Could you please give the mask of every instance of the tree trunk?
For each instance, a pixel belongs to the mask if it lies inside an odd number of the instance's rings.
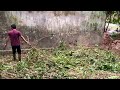
[[[107,28],[106,27],[106,32],[108,30],[109,24],[111,21],[111,15],[112,17],[111,13],[110,16]]]
[[[107,15],[106,15],[104,27],[104,33],[106,31],[105,27],[106,25]]]
[[[119,20],[120,20],[120,12],[118,10],[118,20]],[[118,21],[118,24],[120,24],[120,22]]]

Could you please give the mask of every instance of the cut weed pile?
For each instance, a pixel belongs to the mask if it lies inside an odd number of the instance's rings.
[[[6,57],[7,58],[1,56],[0,61],[0,78],[3,79],[95,79],[120,79],[120,57],[116,55],[109,51],[107,51],[101,50],[96,47],[97,48],[93,48],[79,47],[77,50],[73,49],[74,50],[66,49],[66,48],[62,46],[62,48],[60,47],[56,49],[50,51],[48,50],[41,50],[31,49],[22,61],[15,61],[9,60],[10,56]]]

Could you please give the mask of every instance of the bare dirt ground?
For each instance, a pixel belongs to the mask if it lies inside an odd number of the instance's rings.
[[[101,43],[100,48],[105,50],[109,50],[119,55],[120,55],[120,35],[114,38],[112,38],[106,31],[103,35],[103,39]]]

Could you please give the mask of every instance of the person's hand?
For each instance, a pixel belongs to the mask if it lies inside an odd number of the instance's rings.
[[[31,48],[33,46],[28,42],[28,44]]]

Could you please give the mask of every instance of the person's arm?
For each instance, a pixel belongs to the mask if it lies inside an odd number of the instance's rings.
[[[4,44],[4,48],[5,50],[9,41],[9,36],[7,36],[5,46]]]
[[[20,38],[21,37],[23,41],[25,41],[28,45],[32,46],[31,45],[21,34]]]

